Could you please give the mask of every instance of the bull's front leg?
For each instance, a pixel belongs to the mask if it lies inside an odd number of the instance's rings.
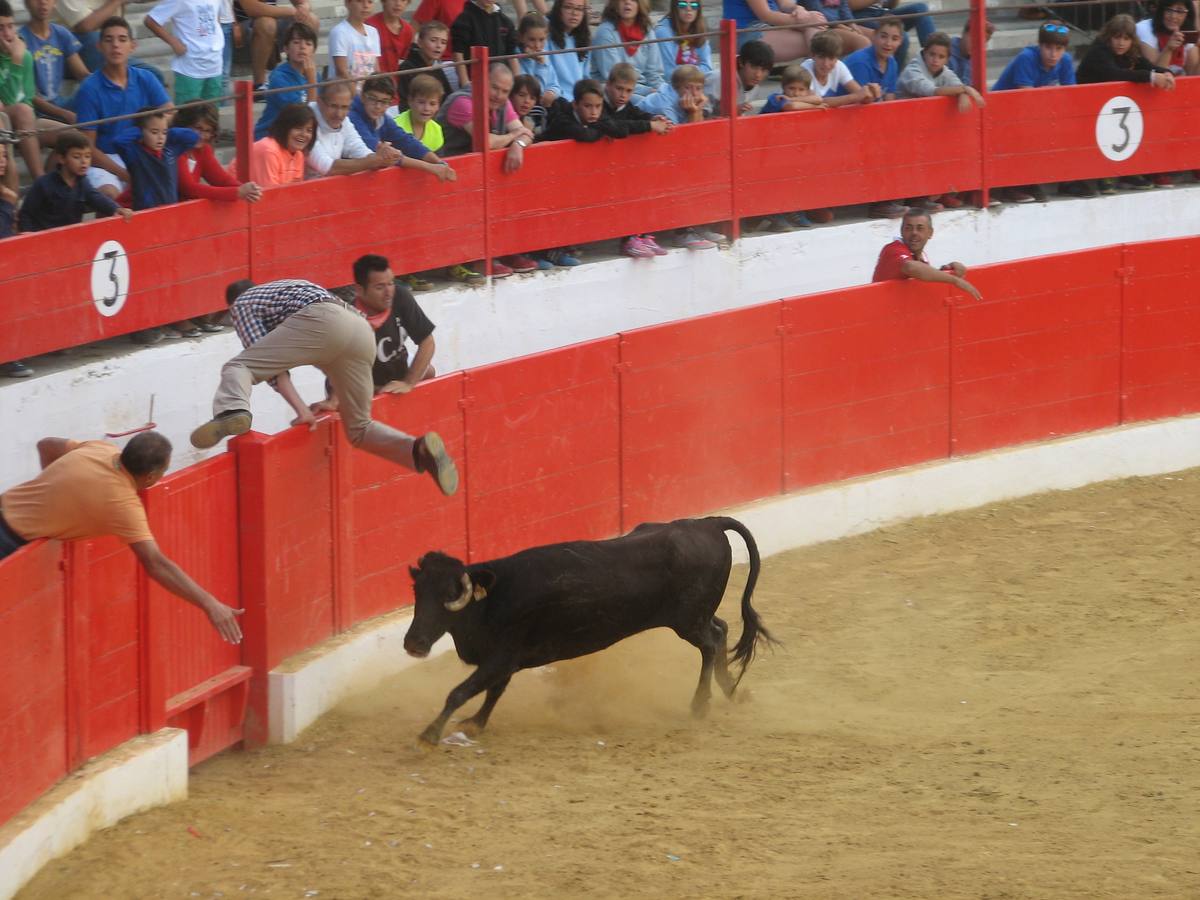
[[[511,669],[495,665],[482,665],[450,692],[439,716],[420,734],[419,739],[427,744],[435,745],[439,742],[446,723],[455,711],[480,692],[502,682],[506,685],[511,675]],[[500,696],[497,692],[496,699]]]
[[[460,722],[463,731],[469,737],[475,737],[485,729],[492,711],[509,683],[511,676],[506,676],[486,689],[487,690],[484,702],[475,715]]]

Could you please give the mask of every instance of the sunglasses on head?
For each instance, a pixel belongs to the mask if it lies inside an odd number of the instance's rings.
[[[701,7],[701,3],[696,0],[677,0],[676,6],[680,9],[689,9],[699,10]]]
[[[1041,31],[1056,34],[1061,34],[1065,35],[1070,33],[1068,29],[1065,25],[1047,24],[1042,26]]]

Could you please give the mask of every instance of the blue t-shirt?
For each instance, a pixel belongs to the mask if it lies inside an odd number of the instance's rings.
[[[129,66],[127,70],[127,86],[122,88],[115,84],[101,71],[94,72],[83,82],[75,96],[75,111],[80,122],[134,113],[146,107],[160,107],[170,101],[160,81],[147,69]],[[79,126],[85,130],[96,131],[96,145],[106,153],[115,153],[118,134],[126,128],[132,120],[127,120],[95,126]]]
[[[973,86],[972,79],[972,63],[970,57],[963,54],[964,38],[955,36],[951,41],[951,47],[947,67],[956,74],[964,86]]]
[[[1076,80],[1072,58],[1070,52],[1064,52],[1057,65],[1050,70],[1046,70],[1041,63],[1039,45],[1033,45],[1022,50],[1005,68],[993,87],[994,91],[1008,90],[1027,87],[1041,87],[1067,85],[1076,85]]]
[[[723,9],[722,18],[734,20],[738,29],[746,28],[760,21],[746,0],[723,0]],[[776,0],[767,0],[768,8],[773,11],[778,11],[778,6]]]
[[[51,22],[49,38],[43,40],[33,33],[27,25],[21,27],[19,32],[34,60],[34,72],[37,95],[61,107],[66,102],[61,95],[61,88],[64,78],[66,59],[82,50],[82,44],[66,27]]]
[[[307,103],[306,91],[301,87],[308,83],[304,75],[293,68],[287,61],[275,67],[268,79],[268,89],[292,87],[301,89],[268,95],[265,99],[265,106],[262,114],[255,126],[254,134],[256,141],[266,137],[271,126],[284,106],[291,103]]]
[[[896,93],[899,73],[898,65],[894,57],[888,59],[886,70],[878,69],[876,52],[874,46],[867,46],[844,57],[843,61],[857,82],[862,86],[872,83],[879,84],[884,95]]]

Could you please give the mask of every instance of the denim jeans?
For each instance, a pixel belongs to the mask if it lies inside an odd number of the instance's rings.
[[[234,43],[233,37],[234,23],[223,23],[221,27],[224,35],[224,44],[222,78],[222,95],[231,95],[231,73],[233,57]]]
[[[927,15],[929,8],[925,2],[913,2],[899,5],[891,10],[879,6],[868,7],[855,13],[856,19],[874,19],[889,15],[903,16],[914,15],[919,17],[902,20],[906,29],[896,56],[901,69],[908,60],[909,37],[906,31],[916,29],[919,44],[923,47],[927,38],[937,30],[933,17]],[[876,22],[864,21],[863,26],[872,29],[876,27]]]

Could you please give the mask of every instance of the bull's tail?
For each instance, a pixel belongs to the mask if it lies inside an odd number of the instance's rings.
[[[743,593],[741,605],[741,613],[743,621],[743,632],[729,656],[729,663],[738,665],[738,672],[735,681],[735,689],[757,652],[760,640],[769,645],[775,645],[779,643],[764,626],[760,617],[750,602],[759,575],[760,559],[758,548],[752,533],[738,520],[728,517],[716,517],[715,521],[726,531],[734,531],[741,536],[747,548],[749,560],[749,572]]]

